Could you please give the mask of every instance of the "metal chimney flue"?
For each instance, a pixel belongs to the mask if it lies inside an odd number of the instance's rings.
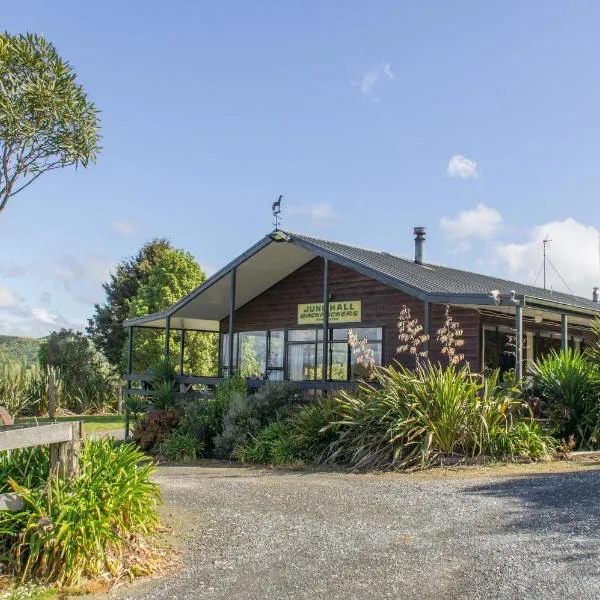
[[[426,228],[424,227],[414,227],[415,243],[415,263],[421,265],[424,263],[425,240]]]
[[[594,287],[593,290],[592,298],[594,302],[598,302],[600,301],[599,296],[599,289],[598,287]]]

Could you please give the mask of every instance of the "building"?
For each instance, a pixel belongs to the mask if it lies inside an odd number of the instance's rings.
[[[378,364],[388,365],[396,360],[405,361],[408,357],[398,354],[398,315],[406,305],[431,336],[427,349],[431,361],[443,360],[435,334],[444,322],[446,305],[462,329],[465,343],[462,351],[475,372],[489,368],[514,369],[520,379],[528,363],[551,349],[583,348],[591,334],[591,324],[600,314],[597,287],[588,299],[429,263],[424,260],[425,228],[415,228],[415,260],[276,229],[164,312],[128,320],[124,324],[132,337],[137,327],[182,331],[180,350],[169,348],[170,335],[166,336],[165,353],[185,351],[185,331],[207,331],[220,333],[220,355],[218,377],[227,376],[232,367],[255,380],[297,380],[305,388],[325,388],[340,385],[361,373],[347,340],[349,328],[361,339],[367,339]],[[217,378],[198,377],[181,372],[181,383],[215,383]],[[143,380],[143,376],[131,374],[131,342],[128,380]]]

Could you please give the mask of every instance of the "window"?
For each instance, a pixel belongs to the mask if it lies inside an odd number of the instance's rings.
[[[288,335],[288,350],[287,375],[290,380],[303,381],[321,379],[323,366],[322,354],[323,350],[322,337],[322,329],[304,329],[302,330],[289,330]],[[369,377],[367,367],[360,362],[360,358],[348,344],[348,328],[329,329],[328,355],[328,379],[334,381],[346,381],[350,379]],[[375,365],[381,365],[382,359],[382,328],[355,328],[354,332],[360,340],[366,339],[369,347],[373,352]]]
[[[283,380],[284,354],[284,331],[251,331],[249,332],[240,332],[234,334],[233,370],[238,371],[245,377],[257,379]],[[230,372],[229,357],[229,334],[223,334],[221,348],[221,364],[223,376],[228,376]]]
[[[221,335],[221,369],[223,376],[228,376],[231,371],[238,371],[245,377],[280,381],[286,378],[292,381],[313,381],[322,379],[323,363],[323,328],[287,330],[287,344],[285,332],[281,330],[271,331],[253,331],[234,333],[233,350],[233,365],[229,366],[229,334],[225,333]],[[367,378],[368,372],[348,343],[348,328],[343,328],[329,329],[328,358],[328,379],[335,381],[345,381],[356,378]],[[382,328],[357,328],[353,329],[359,340],[367,339],[368,347],[373,351],[375,363],[381,366],[382,356]]]
[[[287,363],[287,378],[293,381],[307,381],[320,379],[322,375],[323,354],[322,335],[322,329],[304,329],[300,330],[292,330],[288,331]]]

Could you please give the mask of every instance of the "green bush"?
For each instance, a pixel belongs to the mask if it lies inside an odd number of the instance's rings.
[[[248,442],[243,446],[236,448],[234,454],[236,458],[242,462],[279,465],[288,464],[298,464],[302,462],[299,445],[294,440],[291,423],[276,421],[261,429],[255,436],[251,436]]]
[[[160,454],[168,460],[186,462],[195,460],[201,456],[203,447],[197,437],[189,433],[180,431],[179,426],[176,430],[172,431],[160,445]]]
[[[222,458],[231,458],[235,449],[240,446],[244,446],[249,436],[258,432],[261,426],[261,422],[257,417],[254,396],[245,397],[238,393],[234,393],[230,395],[229,406],[229,410],[225,415],[223,421],[222,433],[216,436],[214,442],[215,453]]]
[[[557,452],[559,448],[559,442],[549,434],[543,431],[538,423],[534,420],[523,420],[518,422],[512,427],[496,427],[491,430],[486,446],[486,453],[499,459],[510,460],[516,457],[522,457],[546,460],[551,459]]]
[[[158,525],[157,504],[160,498],[157,486],[150,480],[155,468],[153,462],[131,444],[117,444],[105,438],[85,441],[81,458],[81,476],[64,481],[53,475],[42,489],[28,488],[11,479],[9,486],[24,499],[25,510],[15,513],[0,510],[0,553],[8,571],[22,582],[33,580],[46,583],[69,586],[78,585],[83,579],[104,576],[114,577],[148,572],[152,567],[147,556],[135,558],[139,537],[152,531]],[[128,556],[126,561],[123,557],[124,551]]]
[[[362,384],[357,393],[342,392],[336,397],[331,412],[335,419],[317,431],[321,434],[332,432],[335,437],[326,450],[320,452],[321,461],[346,463],[358,469],[405,469],[426,468],[437,463],[444,456],[474,456],[496,449],[490,442],[490,433],[511,432],[520,421],[523,405],[515,390],[499,385],[497,372],[486,379],[471,373],[469,366],[459,366],[423,365],[412,371],[401,365],[377,369],[377,384]],[[319,456],[319,445],[311,454]]]
[[[580,447],[597,446],[600,441],[600,384],[599,369],[578,352],[571,350],[565,353],[552,352],[532,365],[532,392],[542,400],[541,415],[549,419],[554,432],[558,437],[567,439],[570,435],[574,435]]]
[[[229,408],[223,419],[222,432],[215,437],[214,444],[216,454],[223,458],[231,458],[236,448],[244,446],[249,436],[255,435],[262,428],[272,422],[283,420],[296,412],[302,397],[297,388],[289,382],[268,382],[254,394],[244,397],[239,391],[232,391],[229,395]]]
[[[301,450],[303,459],[309,462],[317,463],[322,462],[330,447],[337,437],[333,428],[329,427],[330,423],[339,421],[337,410],[339,405],[336,399],[331,396],[326,396],[316,402],[305,405],[290,419],[292,428],[292,435],[296,444]]]
[[[35,488],[42,486],[46,481],[49,475],[49,451],[48,447],[40,446],[0,452],[0,494],[6,493],[11,491],[8,480],[11,479],[15,480],[26,487]]]

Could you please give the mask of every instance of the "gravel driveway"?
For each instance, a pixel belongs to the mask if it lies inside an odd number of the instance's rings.
[[[186,553],[183,570],[174,577],[115,592],[115,597],[135,599],[331,599],[408,598],[431,599],[534,599],[597,598],[600,594],[600,470],[519,477],[431,477],[404,475],[356,475],[336,473],[277,472],[225,467],[163,467],[158,478],[167,506],[185,520]]]

